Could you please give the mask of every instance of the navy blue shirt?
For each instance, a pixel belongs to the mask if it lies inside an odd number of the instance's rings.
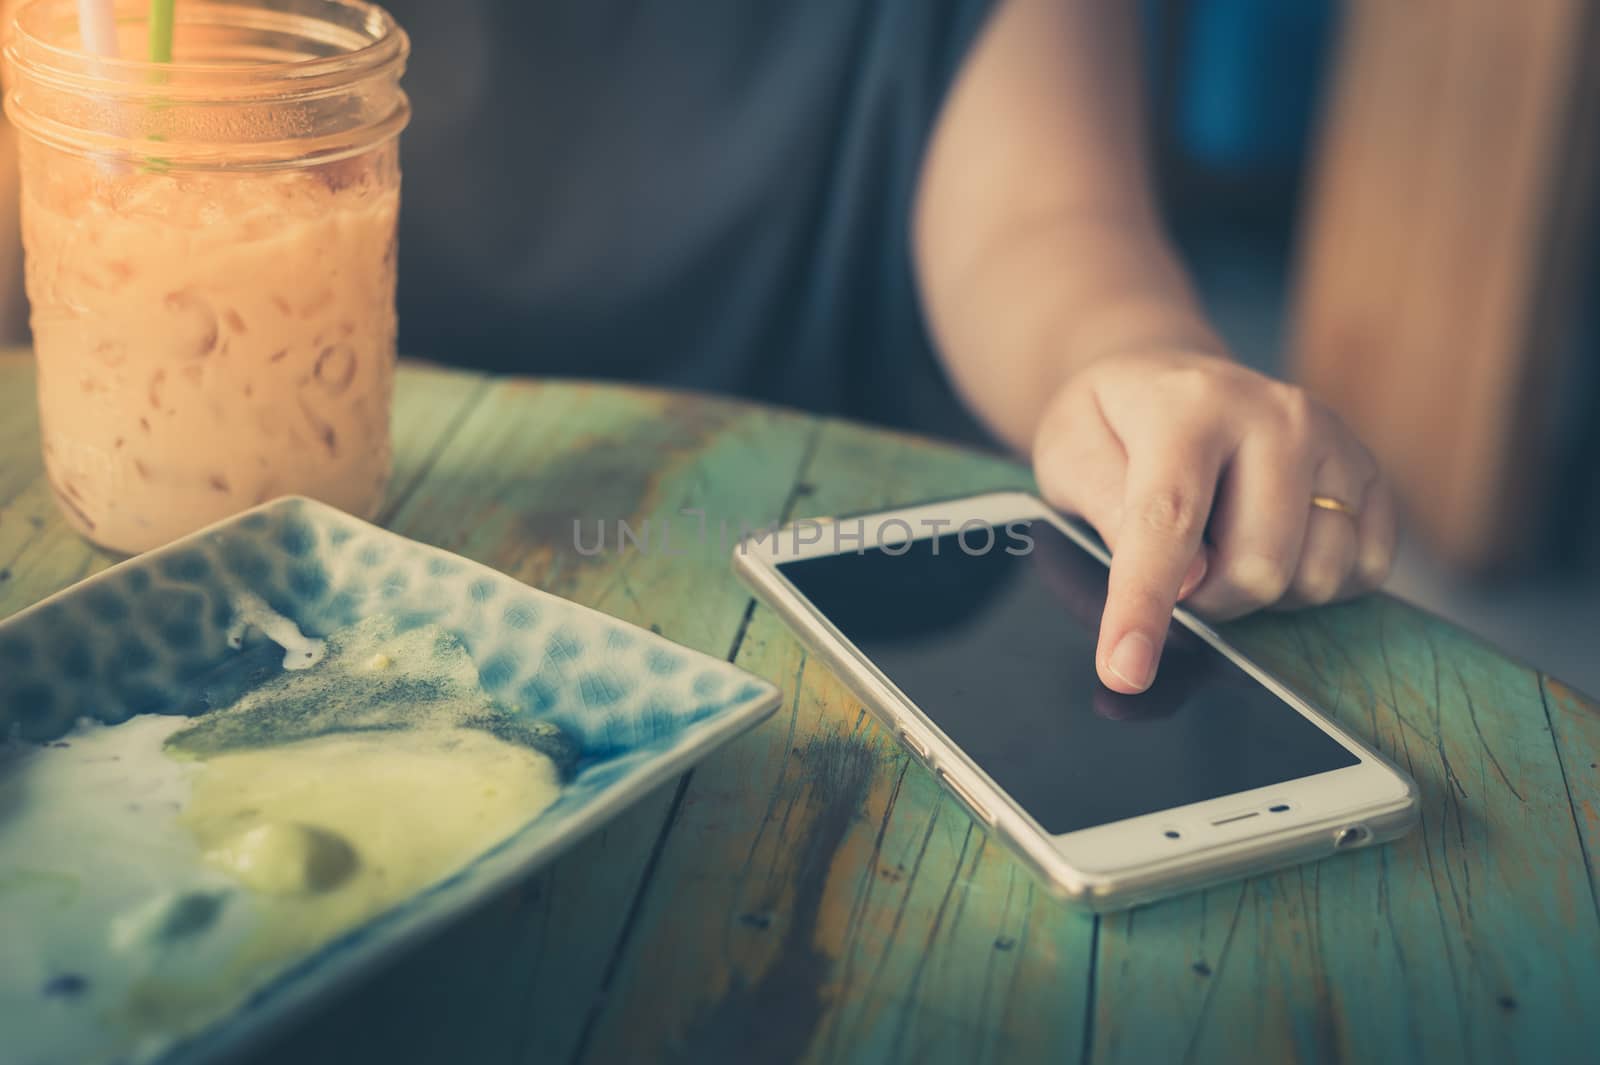
[[[707,389],[961,437],[975,432],[934,359],[912,276],[908,225],[919,165],[944,97],[983,22],[989,0],[394,0],[388,5],[413,37],[408,80],[415,118],[402,139],[403,192],[399,294],[402,351],[496,371],[628,379]]]

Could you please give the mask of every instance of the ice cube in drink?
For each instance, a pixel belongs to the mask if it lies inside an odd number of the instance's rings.
[[[389,417],[395,349],[394,278],[398,167],[393,140],[358,157],[320,166],[274,171],[165,173],[159,165],[108,168],[24,142],[22,220],[35,346],[45,467],[60,505],[83,536],[124,553],[145,550],[279,494],[306,494],[369,518],[382,502],[390,467]]]

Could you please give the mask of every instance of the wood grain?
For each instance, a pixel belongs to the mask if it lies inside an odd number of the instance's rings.
[[[705,762],[692,774],[584,1060],[983,1062],[1072,1057],[1079,1053],[1092,919],[1062,909],[893,742],[825,666],[811,659],[769,610],[757,606],[735,660],[791,692],[789,711]],[[965,492],[1029,486],[1027,474],[1008,462],[830,422],[807,466],[792,517],[847,513]]]
[[[785,711],[587,840],[259,1050],[254,1062],[965,1061],[1579,1061],[1600,1043],[1600,707],[1427,614],[1385,598],[1293,616],[1267,615],[1229,629],[1247,651],[1411,771],[1424,792],[1423,828],[1401,842],[1096,920],[1058,905],[862,711],[860,704],[733,580],[719,526],[866,509],[1029,482],[1017,465],[920,440],[738,403],[664,392],[499,380],[408,366],[397,397],[397,470],[386,519],[393,528],[735,660],[785,687]],[[0,616],[21,608],[107,562],[56,518],[39,466],[29,360],[0,354]],[[576,551],[572,519],[626,521],[662,550]]]
[[[1600,713],[1593,704],[1573,689],[1550,677],[1541,677],[1540,682],[1546,716],[1560,755],[1563,780],[1588,867],[1590,889],[1600,915]]]
[[[1148,907],[1104,922],[1098,966],[1096,1061],[1241,1060],[1253,1048],[1271,1048],[1264,1060],[1477,1062],[1579,1060],[1600,1038],[1595,987],[1600,985],[1600,930],[1590,878],[1540,694],[1539,678],[1429,615],[1394,601],[1379,600],[1296,616],[1257,619],[1229,631],[1250,654],[1413,774],[1423,792],[1422,830],[1394,844]],[[1127,1004],[1138,996],[1162,1002],[1162,1024],[1152,1024]]]
[[[814,428],[808,421],[731,403],[575,383],[541,384],[501,380],[490,385],[389,522],[398,532],[475,558],[528,583],[598,608],[710,653],[729,655],[747,602],[727,566],[727,548],[698,534],[699,519],[682,511],[725,504],[751,523],[768,521],[783,509]],[[549,867],[413,952],[382,977],[327,1009],[300,1031],[262,1053],[256,1061],[550,1061],[571,1057],[608,979],[610,963],[678,790],[671,785],[652,795]],[[583,544],[593,546],[596,521],[613,531],[621,520],[646,537],[646,547],[619,550],[613,534],[607,551],[588,557],[574,549],[574,519],[583,522]]]

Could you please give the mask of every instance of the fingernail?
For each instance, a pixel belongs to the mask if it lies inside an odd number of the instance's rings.
[[[1181,585],[1178,596],[1180,601],[1186,598],[1198,585],[1203,579],[1208,569],[1208,563],[1206,555],[1203,551],[1191,565]]]
[[[1115,647],[1107,663],[1108,669],[1125,683],[1141,691],[1149,685],[1153,668],[1154,650],[1152,642],[1143,634],[1135,631],[1127,633]]]

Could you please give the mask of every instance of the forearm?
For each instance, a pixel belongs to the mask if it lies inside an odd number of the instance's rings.
[[[1016,236],[973,258],[965,270],[937,272],[924,282],[924,302],[938,349],[958,392],[996,435],[1023,454],[1028,454],[1043,407],[1071,372],[1096,359],[1153,347],[1222,355],[1225,349],[1205,319],[1178,264],[1156,226],[1143,220],[1083,211],[1041,220],[1019,220]]]
[[[924,307],[940,353],[960,393],[1000,437],[1026,453],[1048,396],[1074,368],[1116,351],[1156,344],[1220,353],[1221,345],[1209,329],[1155,218],[1145,165],[1136,21],[1129,5],[1101,0],[1002,0],[951,92],[923,165],[914,218],[914,253]]]

